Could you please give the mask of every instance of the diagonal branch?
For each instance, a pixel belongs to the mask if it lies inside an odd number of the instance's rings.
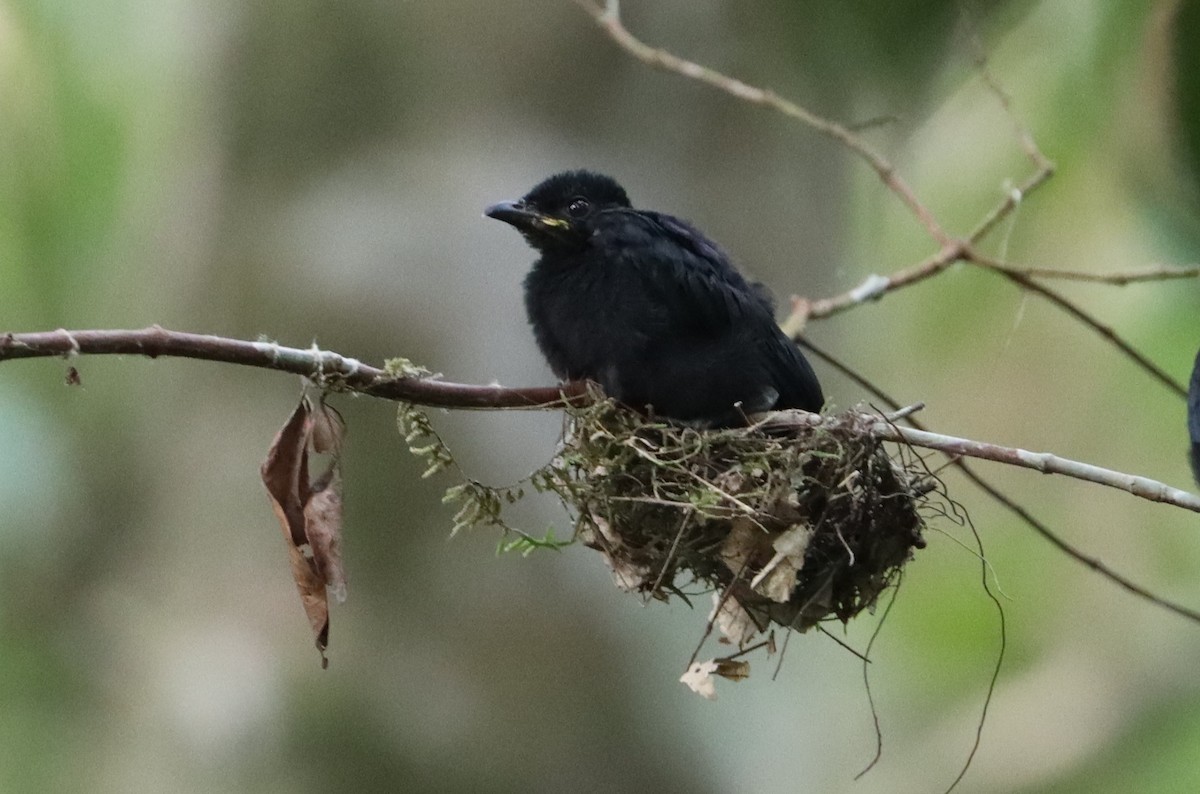
[[[1200,266],[1176,266],[1160,264],[1135,270],[1105,273],[1096,273],[1085,271],[1029,267],[1021,269],[1025,275],[1036,278],[1068,280],[1097,283],[1119,286],[1152,281],[1180,279],[1200,278]]]
[[[983,268],[998,273],[1024,289],[1043,297],[1101,336],[1154,378],[1181,397],[1186,397],[1187,389],[1121,337],[1109,326],[1102,323],[1063,295],[1037,282],[1023,270],[982,254],[973,249],[964,253],[965,258]]]
[[[957,262],[967,261],[1002,274],[1023,288],[1042,296],[1106,339],[1150,375],[1181,396],[1187,394],[1180,384],[1112,330],[1062,295],[1034,281],[1035,277],[1073,278],[1121,284],[1144,280],[1200,276],[1200,268],[1161,268],[1143,273],[1119,274],[1103,277],[1051,270],[1020,269],[981,254],[974,246],[986,237],[1034,191],[1054,174],[1054,164],[1039,150],[1030,131],[1014,117],[1010,98],[988,68],[986,55],[978,54],[977,63],[984,85],[996,96],[1003,110],[1012,120],[1020,144],[1035,170],[1020,186],[1014,188],[960,241],[950,236],[888,161],[849,128],[818,115],[793,102],[662,49],[651,47],[633,35],[621,22],[618,0],[607,0],[604,8],[589,0],[576,0],[617,44],[639,62],[708,84],[740,100],[778,111],[841,143],[868,163],[890,190],[895,193],[939,244],[941,250],[921,262],[885,276],[873,274],[857,286],[841,294],[817,300],[795,299],[792,312],[781,324],[789,337],[800,335],[809,319],[821,319],[878,299],[888,293],[936,276]]]
[[[1030,129],[1018,118],[1012,107],[1012,98],[991,71],[987,51],[979,37],[975,35],[972,42],[975,52],[975,65],[984,84],[996,98],[1002,110],[1009,118],[1013,126],[1013,130],[1023,151],[1034,167],[1036,172],[1053,172],[1053,165],[1039,148]]]
[[[621,22],[618,3],[611,0],[603,8],[590,0],[576,0],[593,18],[615,43],[637,60],[651,67],[671,72],[707,84],[741,100],[777,111],[840,143],[860,157],[874,170],[881,180],[904,204],[939,245],[948,246],[953,243],[951,238],[891,163],[846,126],[820,116],[795,103],[767,90],[750,85],[710,68],[646,44],[632,34]]]
[[[963,243],[950,243],[934,255],[919,263],[884,276],[872,274],[857,286],[841,294],[817,300],[794,299],[792,312],[781,324],[786,334],[793,337],[801,332],[809,319],[824,319],[871,301],[878,300],[888,293],[919,282],[936,275],[964,258],[964,247]]]
[[[947,454],[948,463],[991,498],[1010,512],[1063,553],[1133,594],[1154,605],[1175,613],[1200,624],[1200,611],[1157,595],[1125,575],[1120,573],[1102,561],[1071,544],[1025,508],[982,477],[962,457]],[[902,411],[900,403],[851,367],[805,339],[801,339],[797,342],[822,360],[842,373],[880,400],[894,411]],[[918,430],[926,430],[915,418],[909,416],[904,419]],[[1200,379],[1200,355],[1195,376]],[[894,423],[896,416],[889,416],[888,421]]]

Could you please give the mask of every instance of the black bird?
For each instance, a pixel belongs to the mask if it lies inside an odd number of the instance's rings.
[[[1190,459],[1195,480],[1200,486],[1200,353],[1198,351],[1191,378],[1188,397],[1188,424],[1191,443],[1190,454]]]
[[[558,378],[597,381],[608,395],[632,407],[649,407],[656,415],[705,426],[743,425],[745,415],[771,409],[799,408],[818,412],[824,401],[821,388],[809,363],[775,323],[771,299],[763,286],[746,280],[717,245],[687,222],[663,213],[633,209],[622,186],[607,176],[581,170],[556,174],[537,185],[523,199],[489,206],[485,215],[513,225],[540,254],[524,282],[526,310],[538,344]]]

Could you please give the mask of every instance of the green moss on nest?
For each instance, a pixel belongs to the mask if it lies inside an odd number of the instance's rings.
[[[528,479],[534,489],[556,493],[576,518],[576,538],[604,555],[620,588],[664,600],[698,588],[722,594],[717,620],[725,634],[740,645],[773,624],[804,630],[827,619],[846,621],[873,604],[923,542],[919,509],[931,479],[922,467],[899,464],[864,428],[879,418],[851,411],[812,425],[781,414],[748,428],[701,430],[653,421],[606,400],[568,411],[567,430],[559,456]],[[493,489],[470,480],[447,491],[447,500],[461,503],[454,528],[488,523],[518,536],[514,546],[525,550],[557,543],[518,532],[503,521],[503,506],[521,495],[520,488]],[[401,410],[401,425],[415,452],[430,459],[433,471],[449,466],[450,456],[419,412],[409,408]],[[423,436],[431,440],[419,447],[412,443]]]
[[[780,418],[750,428],[701,430],[654,422],[607,402],[575,412],[560,458],[539,473],[541,488],[556,491],[577,515],[577,533],[584,543],[603,552],[620,587],[664,599],[694,582],[729,595],[761,631],[772,623],[804,630],[825,619],[847,620],[872,605],[923,541],[919,506],[925,470],[910,471],[890,459],[878,441],[863,431],[864,422],[877,420],[852,411],[814,427]]]

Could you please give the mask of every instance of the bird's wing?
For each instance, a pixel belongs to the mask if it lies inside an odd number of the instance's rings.
[[[818,413],[824,405],[824,396],[819,382],[809,362],[794,343],[776,324],[773,341],[762,340],[766,362],[772,373],[773,379],[780,393],[773,407],[777,409],[798,408]]]
[[[723,250],[692,225],[673,216],[647,211],[629,213],[638,219],[632,226],[642,233],[640,244],[632,248],[642,260],[638,265],[646,270],[649,284],[660,293],[659,297],[672,313],[673,318],[723,332],[731,326],[741,323],[768,320],[773,324],[773,307],[765,288],[751,284],[739,273]]]
[[[634,211],[639,221],[631,226],[642,233],[626,250],[638,258],[637,267],[646,269],[646,285],[657,292],[656,305],[665,306],[670,324],[691,328],[700,336],[725,334],[736,328],[745,332],[758,346],[762,366],[766,367],[779,394],[773,405],[779,408],[801,408],[812,411],[819,411],[825,401],[817,378],[809,363],[793,343],[778,327],[769,291],[761,284],[748,282],[736,269],[723,251],[698,230],[678,218],[654,212]]]

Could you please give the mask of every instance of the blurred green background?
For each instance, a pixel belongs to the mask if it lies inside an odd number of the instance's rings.
[[[256,467],[299,393],[294,378],[197,361],[81,359],[82,388],[63,386],[67,364],[48,359],[0,365],[0,791],[127,792],[497,791],[918,792],[942,790],[967,755],[999,642],[964,530],[939,523],[909,573],[871,665],[885,755],[864,780],[851,781],[874,750],[859,662],[822,635],[793,636],[778,680],[759,656],[751,678],[706,703],[675,682],[702,631],[706,608],[650,605],[615,591],[599,557],[585,549],[498,558],[486,531],[448,539],[449,512],[395,433],[393,405],[339,397],[350,431],[345,459],[350,600],[333,611],[330,670],[321,671]],[[571,2],[0,0],[0,331],[148,325],[325,346],[372,362],[403,355],[457,380],[529,385],[551,381],[525,323],[519,283],[533,256],[511,230],[480,216],[487,203],[516,196],[553,170],[586,165],[617,175],[638,204],[691,218],[780,295],[827,296],[928,255],[925,234],[864,166],[825,138],[701,86],[633,63]],[[1196,262],[1200,240],[1200,14],[1195,3],[1120,0],[828,3],[775,0],[629,0],[626,21],[642,37],[849,122],[894,114],[896,122],[867,132],[953,232],[962,233],[1029,172],[1005,115],[973,69],[973,36],[982,38],[1017,113],[1061,171],[988,240],[987,250],[1026,264],[1100,271]],[[977,759],[960,792],[1176,792],[1200,790],[1200,627],[1138,601],[1064,557],[950,473],[951,491],[971,512],[1006,595],[1010,646]],[[929,403],[923,419],[942,431],[1053,452],[1187,486],[1183,403],[1060,312],[987,274],[962,268],[811,328],[810,335],[903,400]],[[1200,605],[1198,517],[1083,483],[993,466],[984,470],[1064,535],[1166,597]],[[1135,286],[1059,285],[1182,381],[1200,342],[1200,285],[1186,281]],[[435,419],[467,470],[496,485],[515,481],[551,456],[561,421],[552,414],[458,412]],[[567,524],[556,503],[530,500],[514,516],[535,531]],[[827,392],[843,407],[865,398],[858,388],[818,364]],[[876,619],[851,624],[848,641],[863,648]]]

